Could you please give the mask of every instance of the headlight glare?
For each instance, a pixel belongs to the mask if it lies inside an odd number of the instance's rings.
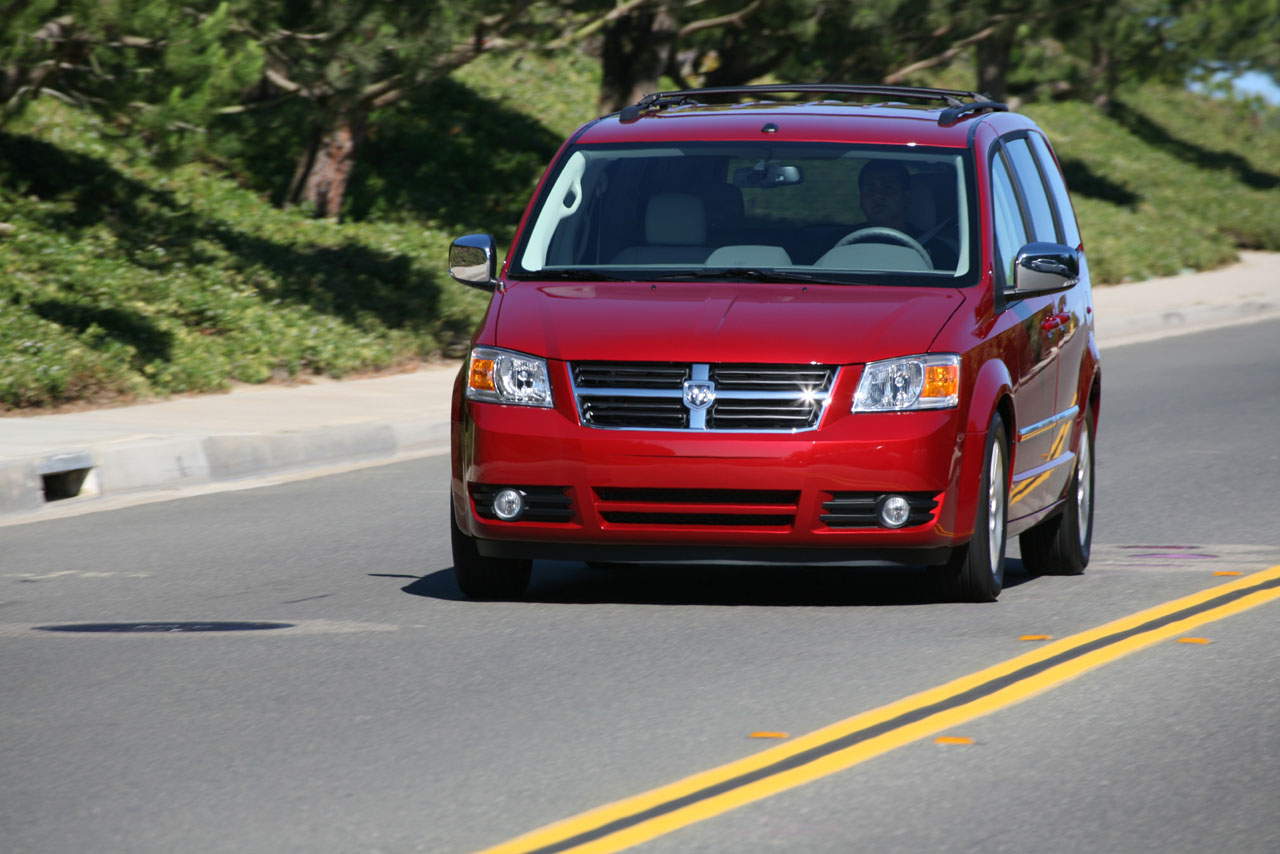
[[[496,403],[548,407],[553,405],[546,360],[524,354],[493,348],[474,348],[470,355],[467,395],[469,399]]]
[[[960,357],[955,354],[928,354],[868,363],[865,367],[855,394],[852,410],[856,412],[881,412],[949,408],[958,404],[960,368]]]

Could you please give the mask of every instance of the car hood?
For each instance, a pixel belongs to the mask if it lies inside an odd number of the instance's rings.
[[[597,283],[545,284],[520,281],[499,294],[496,346],[560,360],[721,362],[858,363],[927,351],[943,325],[965,301],[962,290],[947,288],[749,283]]]

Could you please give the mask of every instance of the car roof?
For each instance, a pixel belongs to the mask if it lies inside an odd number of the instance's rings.
[[[970,146],[973,124],[1006,114],[1007,107],[973,93],[945,90],[871,86],[814,86],[796,85],[687,90],[649,94],[638,104],[592,122],[578,132],[577,143],[760,140],[886,144],[910,144],[961,148]],[[811,100],[774,100],[774,95],[794,92],[817,95],[830,92],[874,98],[870,104],[818,96]],[[1008,122],[1016,126],[1030,126],[1026,119]],[[716,98],[723,103],[705,103]]]

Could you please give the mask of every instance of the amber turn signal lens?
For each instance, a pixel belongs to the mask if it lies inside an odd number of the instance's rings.
[[[474,358],[471,361],[468,384],[472,390],[495,391],[494,374],[495,363],[493,360]]]
[[[959,366],[955,364],[929,365],[925,370],[924,384],[921,396],[923,398],[948,398],[958,394],[959,372]]]

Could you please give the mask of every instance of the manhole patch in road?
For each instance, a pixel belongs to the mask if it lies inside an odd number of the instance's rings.
[[[1214,571],[1257,571],[1280,563],[1280,547],[1236,544],[1192,545],[1188,544],[1160,545],[1133,544],[1121,545],[1095,543],[1087,573],[1102,570],[1141,570],[1210,573]]]
[[[294,628],[293,624],[278,622],[196,621],[183,621],[181,622],[124,622],[59,624],[32,627],[39,631],[82,633],[185,633],[208,632],[255,631]]]

